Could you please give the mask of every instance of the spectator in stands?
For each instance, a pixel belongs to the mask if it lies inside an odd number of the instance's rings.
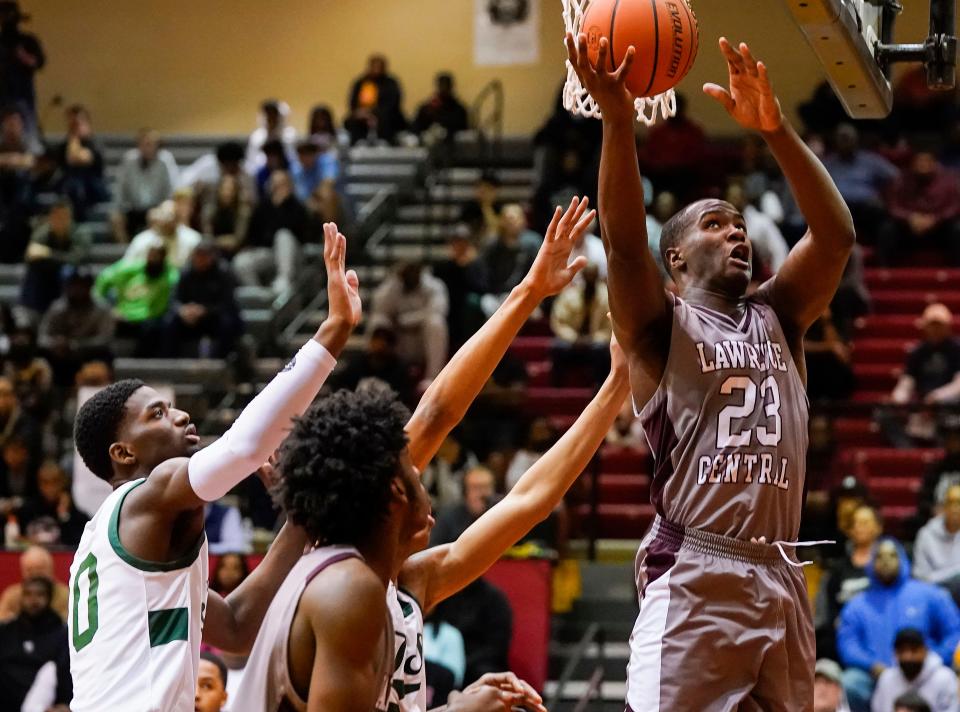
[[[0,112],[0,174],[3,182],[2,189],[3,203],[8,204],[15,201],[25,204],[30,201],[30,171],[34,167],[36,158],[29,145],[25,130],[23,114],[17,109],[10,107]]]
[[[508,351],[504,356],[471,406],[467,418],[462,422],[463,442],[483,460],[499,449],[513,449],[517,438],[517,414],[525,405],[529,375],[523,361]]]
[[[383,55],[376,54],[369,57],[367,69],[353,84],[349,98],[349,114],[344,123],[345,129],[349,132],[351,144],[355,144],[366,139],[376,138],[390,143],[394,143],[398,133],[406,128],[407,123],[402,111],[402,91],[398,80],[388,73],[387,59]]]
[[[290,170],[294,181],[296,195],[302,202],[306,203],[322,183],[329,182],[335,185],[340,173],[339,160],[336,149],[322,139],[312,137],[308,137],[298,143],[296,150],[296,159],[292,162]]]
[[[168,318],[165,353],[171,358],[198,357],[226,358],[234,349],[243,327],[239,309],[234,296],[236,284],[228,265],[220,260],[213,241],[203,241],[194,249],[187,267],[180,275],[176,288],[174,302]]]
[[[564,88],[562,84],[555,96],[552,114],[534,136],[534,167],[536,178],[532,203],[532,222],[537,230],[545,230],[553,215],[554,206],[564,202],[556,198],[558,192],[567,191],[572,195],[586,195],[592,198],[596,197],[599,156],[602,137],[602,126],[592,119],[572,114],[565,108],[563,98]]]
[[[469,227],[472,241],[478,245],[483,245],[500,230],[500,214],[503,206],[498,198],[501,182],[496,173],[492,171],[484,171],[474,186],[474,197],[463,206],[460,217],[462,222]]]
[[[455,541],[465,530],[495,503],[496,490],[494,473],[485,467],[477,466],[466,472],[463,479],[463,502],[438,510],[436,524],[430,535],[431,547]]]
[[[397,352],[400,358],[421,370],[425,382],[432,381],[447,361],[449,336],[446,318],[449,310],[448,294],[445,285],[420,265],[415,263],[400,263],[394,272],[385,278],[374,294],[371,321],[372,326],[387,325],[397,334]]]
[[[813,701],[813,712],[850,712],[842,685],[842,671],[839,665],[831,659],[821,658],[816,662],[815,671]]]
[[[637,449],[646,447],[646,440],[641,421],[634,414],[632,403],[627,398],[605,438],[606,444],[626,448]]]
[[[917,511],[914,532],[929,521],[935,514],[934,509],[935,505],[939,506],[943,502],[948,488],[954,485],[960,484],[960,417],[946,417],[941,423],[941,435],[944,452],[943,458],[929,466],[926,470],[917,500]]]
[[[23,582],[36,578],[44,578],[52,583],[53,591],[50,605],[63,622],[67,620],[69,601],[68,587],[56,579],[55,574],[53,557],[47,549],[41,546],[34,545],[28,547],[19,557],[21,575],[20,582],[7,586],[0,595],[0,622],[8,622],[18,617],[22,611],[23,593]]]
[[[150,246],[158,240],[164,245],[169,263],[178,270],[186,265],[192,253],[203,237],[197,232],[179,221],[175,203],[169,199],[150,211],[149,218],[150,226],[134,238],[125,253],[124,260],[128,262],[137,262],[146,260]]]
[[[238,507],[218,501],[205,505],[205,530],[209,544],[210,554],[220,554],[230,552],[250,552],[252,547],[252,533],[245,529],[240,511]]]
[[[478,250],[470,235],[470,229],[462,223],[454,227],[448,239],[448,257],[434,266],[433,273],[446,286],[449,300],[448,325],[450,340],[450,348],[453,353],[470,338],[483,323],[484,317],[479,305],[480,296],[487,291],[487,283],[485,265],[480,259]]]
[[[254,183],[256,187],[258,199],[263,200],[269,193],[269,181],[275,171],[291,172],[291,158],[282,142],[278,140],[269,140],[263,147],[262,152],[264,161],[254,175]]]
[[[21,304],[39,314],[44,314],[52,303],[62,295],[64,267],[78,265],[87,259],[93,242],[92,236],[86,227],[74,223],[70,201],[60,200],[52,206],[47,217],[34,231],[26,251],[25,257],[27,266],[20,297]]]
[[[421,479],[430,496],[435,508],[448,507],[461,503],[463,499],[463,481],[466,472],[476,467],[479,463],[476,457],[462,442],[461,434],[455,430],[446,437],[434,458],[423,471]]]
[[[21,31],[20,23],[31,18],[19,10],[19,2],[8,0],[0,4],[0,105],[16,107],[23,116],[32,150],[40,150],[40,138],[37,118],[34,79],[35,73],[43,68],[46,60],[41,43],[35,35]]]
[[[245,167],[248,174],[255,175],[265,162],[263,151],[266,145],[273,140],[279,142],[286,155],[292,155],[297,137],[297,130],[286,122],[290,113],[290,108],[286,103],[271,99],[265,101],[261,104],[258,118],[260,126],[254,130],[249,138],[246,150]]]
[[[46,460],[40,467],[37,473],[38,495],[27,499],[18,514],[19,525],[26,538],[34,543],[48,545],[63,545],[76,547],[79,543],[88,518],[77,509],[69,492],[66,473],[55,460]]]
[[[167,312],[179,274],[177,269],[168,263],[166,247],[159,239],[149,246],[146,259],[134,261],[122,260],[108,267],[99,274],[94,285],[94,296],[105,303],[112,303],[117,336],[136,341],[136,356],[154,355],[162,333],[163,319]]]
[[[815,88],[811,98],[798,106],[798,113],[807,131],[812,134],[824,136],[832,133],[838,125],[849,121],[848,115],[832,87],[827,81],[823,81]]]
[[[0,475],[3,481],[0,486],[16,502],[22,502],[37,495],[37,461],[29,445],[23,437],[15,435],[5,441],[0,452]]]
[[[217,146],[215,153],[203,155],[192,164],[180,172],[179,181],[180,186],[192,187],[198,197],[201,208],[201,212],[216,203],[217,189],[222,178],[232,175],[237,181],[241,199],[251,204],[255,198],[255,187],[251,176],[243,170],[244,148],[239,142],[227,141]]]
[[[424,657],[428,666],[427,675],[428,687],[437,688],[433,681],[437,676],[435,670],[431,671],[430,666],[438,666],[449,672],[451,686],[441,692],[435,689],[432,699],[428,700],[428,706],[432,708],[445,704],[450,691],[463,688],[466,669],[466,655],[463,637],[459,630],[451,624],[439,617],[436,610],[427,615],[424,625],[423,642]]]
[[[232,256],[246,234],[253,207],[252,196],[243,194],[240,181],[237,176],[226,174],[220,178],[215,190],[215,200],[203,206],[201,215],[203,234],[213,238],[220,249],[227,255]]]
[[[853,391],[855,383],[851,362],[851,353],[849,343],[839,334],[828,307],[821,316],[810,328],[804,336],[804,346],[807,370],[807,392],[811,401],[832,400],[842,400],[848,398]]]
[[[554,337],[551,346],[551,353],[553,365],[552,379],[555,386],[563,385],[570,370],[581,365],[588,367],[593,386],[600,386],[610,371],[609,347],[611,332],[611,324],[608,317],[609,307],[606,284],[599,279],[599,269],[594,265],[589,265],[580,272],[583,276],[582,283],[574,282],[567,286],[554,301],[551,311],[550,324]]]
[[[649,177],[658,191],[669,191],[683,201],[699,189],[703,157],[707,149],[706,135],[702,127],[687,115],[687,97],[678,93],[676,99],[676,115],[654,125],[650,130],[646,141],[641,148],[641,164],[644,174]]]
[[[884,193],[900,173],[892,164],[874,152],[860,149],[858,131],[851,124],[840,124],[834,135],[834,152],[824,158],[824,164],[852,213],[859,236],[874,236],[887,218],[884,206]]]
[[[336,183],[330,180],[321,182],[309,197],[306,204],[309,222],[308,234],[311,241],[320,241],[322,237],[322,227],[324,223],[333,222],[346,234],[350,234],[354,216],[351,203],[345,196],[338,191]],[[355,260],[362,259],[363,253],[361,249]]]
[[[815,615],[817,626],[818,651],[824,654],[835,655],[835,640],[837,620],[843,607],[855,596],[867,589],[870,583],[868,568],[873,554],[873,548],[883,531],[880,515],[874,507],[868,504],[861,504],[854,510],[848,532],[848,539],[843,558],[830,562],[826,569],[817,598]]]
[[[841,337],[848,341],[853,337],[855,324],[857,319],[869,313],[871,309],[871,298],[865,282],[863,248],[857,243],[851,253],[830,307],[835,325]]]
[[[39,425],[33,417],[22,408],[13,382],[7,377],[0,374],[0,448],[10,439],[17,438],[27,441],[31,454],[38,454],[40,450],[42,435]]]
[[[7,709],[20,710],[28,696],[41,696],[48,705],[68,705],[72,698],[72,680],[69,669],[69,654],[67,628],[64,622],[50,607],[53,593],[51,582],[45,577],[35,577],[23,581],[22,610],[14,620],[0,625],[0,680]],[[52,663],[49,679],[39,673],[48,663]]]
[[[921,528],[917,536],[914,548],[914,575],[919,579],[943,586],[953,594],[955,599],[960,597],[960,484],[953,484],[945,489],[939,502],[941,513],[934,517]]]
[[[881,263],[888,266],[896,263],[898,257],[906,251],[925,246],[935,246],[947,257],[951,265],[960,265],[960,179],[941,165],[931,151],[919,151],[913,157],[909,169],[891,184],[887,207],[894,220],[886,222],[878,236],[877,255]]]
[[[894,712],[932,712],[931,708],[920,695],[914,692],[907,692],[896,699],[894,706]]]
[[[94,204],[110,200],[104,179],[104,161],[101,151],[94,138],[90,114],[84,105],[74,104],[66,110],[67,132],[65,141],[56,149],[58,162],[63,175],[63,191],[72,201],[76,218],[83,223],[87,218],[88,211]]]
[[[201,651],[199,662],[194,712],[220,712],[225,709],[228,698],[227,690],[228,668],[222,659],[214,653],[207,651]]]
[[[111,344],[115,330],[115,320],[110,310],[94,302],[92,296],[93,278],[84,268],[68,267],[65,277],[64,295],[53,303],[40,322],[38,333],[38,345],[51,365],[55,383],[62,387],[68,387],[74,383],[75,375],[83,364],[94,360],[112,361]]]
[[[463,637],[466,654],[466,664],[463,682],[468,685],[487,673],[496,672],[508,669],[508,656],[512,633],[512,611],[508,600],[502,592],[483,578],[479,578],[459,593],[445,600],[438,607],[438,615],[449,622],[460,631]]]
[[[452,140],[455,134],[468,129],[468,116],[466,108],[456,95],[454,91],[454,80],[452,74],[444,71],[435,76],[435,89],[433,95],[419,106],[412,128],[414,132],[422,137],[426,133],[436,133],[440,139]]]
[[[250,574],[250,567],[245,555],[237,552],[225,552],[219,556],[209,587],[222,596],[225,597],[237,588]]]
[[[481,301],[481,307],[487,316],[492,315],[513,288],[519,284],[533,263],[542,240],[540,236],[527,228],[526,218],[522,208],[516,204],[508,204],[502,208],[498,233],[495,240],[482,250],[481,257],[486,272],[488,292]]]
[[[876,681],[884,670],[894,663],[894,640],[898,631],[906,627],[916,627],[923,635],[928,646],[943,659],[951,660],[960,638],[960,613],[949,594],[935,586],[912,578],[909,561],[900,543],[893,538],[885,537],[875,547],[873,560],[868,568],[870,586],[843,607],[836,638],[841,660],[847,667],[844,673],[844,684],[853,712],[860,712],[866,709]]]
[[[159,133],[151,129],[143,129],[138,133],[137,147],[128,151],[124,156],[117,179],[116,209],[111,217],[115,238],[120,242],[127,242],[132,235],[136,235],[146,228],[147,211],[170,199],[177,181],[178,169],[172,154],[165,149],[161,149]]]
[[[312,138],[320,140],[326,145],[332,147],[347,143],[349,137],[344,135],[337,127],[331,108],[326,105],[316,105],[311,111],[308,123],[307,135]]]
[[[933,712],[960,712],[957,676],[935,652],[928,650],[923,633],[915,628],[903,628],[897,633],[894,644],[897,665],[885,669],[879,677],[871,705],[872,712],[885,712],[894,708],[897,698],[908,692],[915,693],[925,700]]]
[[[663,191],[653,196],[651,183],[651,196],[652,202],[646,213],[646,224],[648,239],[648,245],[668,284],[672,281],[662,261],[659,247],[662,227],[677,211],[677,200],[673,193]]]
[[[904,370],[890,396],[891,403],[899,407],[911,403],[921,403],[927,406],[955,402],[960,396],[960,342],[952,334],[953,316],[945,304],[935,303],[926,307],[918,323],[923,339],[908,355]],[[903,419],[896,410],[889,409],[878,412],[878,420],[886,435],[896,447],[911,447],[916,439],[929,441],[935,436],[935,420],[929,413],[921,412],[913,413],[904,426]]]
[[[588,265],[596,266],[599,280],[606,282],[608,273],[606,252],[601,238],[594,233],[597,223],[595,219],[589,229],[580,235],[570,255],[571,263],[581,256],[585,257]],[[585,278],[581,271],[574,278],[574,282],[582,283]]]
[[[364,352],[347,358],[345,368],[333,378],[338,388],[346,388],[352,390],[369,387],[373,381],[382,384],[394,390],[403,402],[408,403],[413,399],[413,382],[410,365],[397,354],[397,334],[389,324],[380,324],[372,327]]]
[[[21,407],[39,422],[45,422],[52,404],[53,373],[50,364],[38,352],[36,331],[33,326],[26,322],[17,325],[11,333],[10,340],[10,348],[3,366],[3,375],[10,380],[17,394]]]
[[[272,288],[277,295],[288,293],[292,288],[297,272],[301,243],[305,238],[308,226],[308,215],[305,207],[296,197],[289,172],[276,171],[269,180],[269,196],[258,203],[252,214],[245,239],[234,259],[234,269],[240,283],[246,286],[261,286],[261,280],[272,281]]]
[[[547,418],[541,416],[531,420],[527,426],[525,439],[514,454],[506,471],[504,482],[505,486],[505,491],[509,492],[525,472],[537,462],[556,441],[557,435]]]
[[[754,196],[748,196],[742,180],[728,181],[725,197],[743,216],[747,233],[753,246],[754,264],[761,269],[755,269],[759,274],[772,276],[780,269],[789,252],[789,247],[776,223],[771,218],[756,207]]]

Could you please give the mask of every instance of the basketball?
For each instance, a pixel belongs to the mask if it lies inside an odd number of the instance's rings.
[[[601,38],[607,36],[609,43],[609,70],[614,71],[623,60],[629,46],[635,46],[636,55],[625,84],[635,97],[655,96],[673,87],[681,81],[693,65],[697,53],[699,34],[697,19],[685,0],[592,0],[585,13],[582,32],[586,34],[589,58],[596,66]]]

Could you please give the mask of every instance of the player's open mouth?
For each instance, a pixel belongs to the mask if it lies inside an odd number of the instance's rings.
[[[185,429],[184,433],[185,437],[189,443],[194,445],[199,444],[200,438],[197,432],[197,427],[193,424],[189,424]]]
[[[737,245],[730,253],[729,260],[745,270],[750,267],[749,257],[750,259],[750,249],[745,245]]]

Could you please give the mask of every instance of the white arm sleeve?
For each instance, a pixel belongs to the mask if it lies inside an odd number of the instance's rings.
[[[303,414],[310,405],[337,363],[325,347],[310,339],[290,362],[247,406],[224,436],[191,457],[188,467],[188,476],[194,492],[205,501],[217,500],[262,465],[276,450],[289,432],[293,418]]]

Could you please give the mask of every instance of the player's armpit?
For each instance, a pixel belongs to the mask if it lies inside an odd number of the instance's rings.
[[[302,596],[300,606],[311,622],[315,637],[315,654],[307,708],[309,712],[371,712],[383,687],[385,671],[381,670],[387,645],[392,646],[392,641],[386,641],[387,627],[386,588],[369,569],[361,570],[356,567],[346,567],[340,571],[332,569],[309,584]]]

